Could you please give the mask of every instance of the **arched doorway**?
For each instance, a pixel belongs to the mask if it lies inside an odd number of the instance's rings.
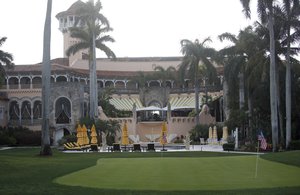
[[[65,97],[61,97],[59,98],[58,98],[55,104],[55,113],[56,123],[59,124],[69,124],[71,121],[71,103],[69,99]]]

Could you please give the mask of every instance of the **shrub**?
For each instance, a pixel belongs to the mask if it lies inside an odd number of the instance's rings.
[[[13,137],[6,135],[2,135],[4,136],[0,136],[0,145],[3,145],[12,146],[16,145],[16,139]]]
[[[226,151],[234,151],[235,145],[236,144],[230,143],[227,143],[223,144],[223,150]]]
[[[15,136],[15,137],[17,141],[17,145],[22,146],[37,146],[41,145],[41,131],[31,131],[27,130],[29,131],[21,131],[16,133]]]
[[[246,144],[242,146],[241,145],[241,149],[244,151],[251,152],[256,152],[257,150],[257,144],[253,143],[253,144],[248,143],[250,144]]]
[[[0,140],[0,144],[8,145],[11,146],[15,145],[19,146],[23,146],[27,145],[32,146],[36,146],[41,144],[41,132],[39,131],[30,131],[28,128],[20,126],[18,127],[0,127],[0,135],[1,139]]]
[[[290,142],[289,149],[292,150],[300,150],[300,140],[294,140]]]

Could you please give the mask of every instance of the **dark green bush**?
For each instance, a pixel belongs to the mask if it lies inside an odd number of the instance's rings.
[[[41,144],[41,131],[30,131],[28,128],[20,126],[18,127],[0,127],[0,145],[19,146],[37,146]]]
[[[300,140],[294,140],[290,142],[289,149],[292,150],[300,150]]]
[[[16,145],[16,139],[13,137],[6,135],[0,135],[0,145],[3,145],[12,146]]]
[[[234,151],[235,145],[234,143],[226,143],[224,144],[223,145],[223,150],[226,151]]]
[[[15,135],[15,137],[17,141],[17,145],[20,146],[40,146],[41,144],[41,131],[28,131],[30,130],[22,132],[17,132]]]

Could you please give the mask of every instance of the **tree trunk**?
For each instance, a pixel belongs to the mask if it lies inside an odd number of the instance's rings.
[[[98,118],[98,92],[97,79],[96,62],[96,50],[95,39],[95,35],[93,32],[93,72],[94,76],[93,80],[94,84],[94,113],[93,118],[96,119]]]
[[[278,112],[279,126],[278,126],[280,134],[280,145],[283,146],[284,144],[284,137],[283,122],[283,118],[281,110],[280,91],[279,78],[279,74],[276,74],[276,85],[277,91],[276,89],[277,95],[277,102]],[[278,67],[275,63],[276,69],[276,73],[278,73]]]
[[[288,148],[291,140],[291,73],[290,54],[290,27],[288,27],[287,47],[287,51],[286,58],[287,62],[286,63],[286,97],[285,95],[286,101],[286,148]]]
[[[248,128],[249,136],[252,143],[253,139],[253,123],[252,125],[253,121],[252,119],[253,111],[253,106],[252,95],[248,86]]]
[[[47,7],[46,17],[45,21],[44,32],[43,54],[42,80],[42,129],[41,148],[40,155],[48,156],[53,154],[52,153],[50,145],[49,124],[49,117],[50,111],[49,113],[50,87],[50,79],[51,69],[50,54],[51,32],[51,18],[52,4],[52,0],[48,0]]]
[[[227,83],[226,79],[224,79],[223,84],[223,89],[224,93],[223,98],[223,103],[224,117],[224,121],[227,121],[229,119],[230,113],[229,107],[228,104],[228,93],[229,89],[228,82]]]
[[[198,76],[198,72],[199,60],[197,60],[197,64],[195,66],[195,76],[194,80],[195,94],[195,110],[196,114],[195,119],[196,125],[199,125],[199,87]]]
[[[242,72],[240,72],[238,76],[239,78],[239,108],[241,111],[244,107],[245,101],[245,90],[244,77],[244,73]]]
[[[199,87],[196,81],[195,86],[195,111],[196,113],[195,120],[197,126],[199,123]]]
[[[94,81],[93,77],[94,79],[93,68],[93,64],[92,57],[90,56],[89,61],[89,78],[90,76],[89,85],[89,94],[90,92],[89,97],[90,102],[89,109],[89,117],[92,118],[94,117],[94,107],[95,109],[94,102],[94,82],[92,81]],[[89,51],[90,55],[91,55],[92,50],[91,52],[91,50]]]
[[[268,22],[269,22],[268,26],[270,37],[270,97],[271,117],[272,137],[272,144],[273,152],[277,151],[278,139],[278,116],[277,103],[277,99],[276,76],[275,57],[275,48],[274,29],[274,24],[273,11],[271,7],[270,14],[268,17]]]

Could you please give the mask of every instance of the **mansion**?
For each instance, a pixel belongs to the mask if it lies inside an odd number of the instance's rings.
[[[119,121],[121,126],[126,122],[128,126],[129,137],[132,142],[142,142],[157,141],[159,137],[163,121],[167,121],[168,134],[167,138],[169,143],[179,136],[185,136],[195,125],[195,117],[188,115],[195,107],[195,99],[194,88],[190,79],[184,79],[184,86],[173,80],[168,80],[164,86],[161,79],[146,80],[145,87],[141,87],[137,79],[140,73],[150,74],[155,71],[155,67],[159,66],[165,69],[171,66],[177,69],[183,57],[148,57],[130,58],[105,59],[97,59],[96,67],[97,71],[97,85],[99,93],[103,93],[107,89],[113,89],[110,101],[118,110],[132,111],[132,117],[122,118],[108,118],[99,106],[99,119],[114,119]],[[88,61],[83,54],[87,51],[83,51],[69,57],[64,54],[64,58],[52,59],[51,65],[50,121],[51,135],[55,143],[65,135],[77,132],[75,126],[81,118],[87,115],[89,107],[89,78]],[[11,69],[6,70],[5,81],[0,88],[0,126],[24,126],[36,131],[41,131],[42,109],[41,103],[42,81],[42,63],[29,65],[16,65]],[[209,112],[205,111],[202,118],[200,112],[200,123],[206,124],[211,123],[223,122],[224,118],[223,108],[222,67],[217,67],[219,83],[212,86],[206,86],[204,79],[200,84],[200,93],[199,98],[200,108],[204,108],[205,94],[209,97],[210,105]],[[76,11],[81,5],[82,1],[76,1],[68,10],[61,12],[56,16],[59,21],[59,29],[63,34],[65,51],[75,40],[69,35],[68,28],[73,26],[76,19]]]

